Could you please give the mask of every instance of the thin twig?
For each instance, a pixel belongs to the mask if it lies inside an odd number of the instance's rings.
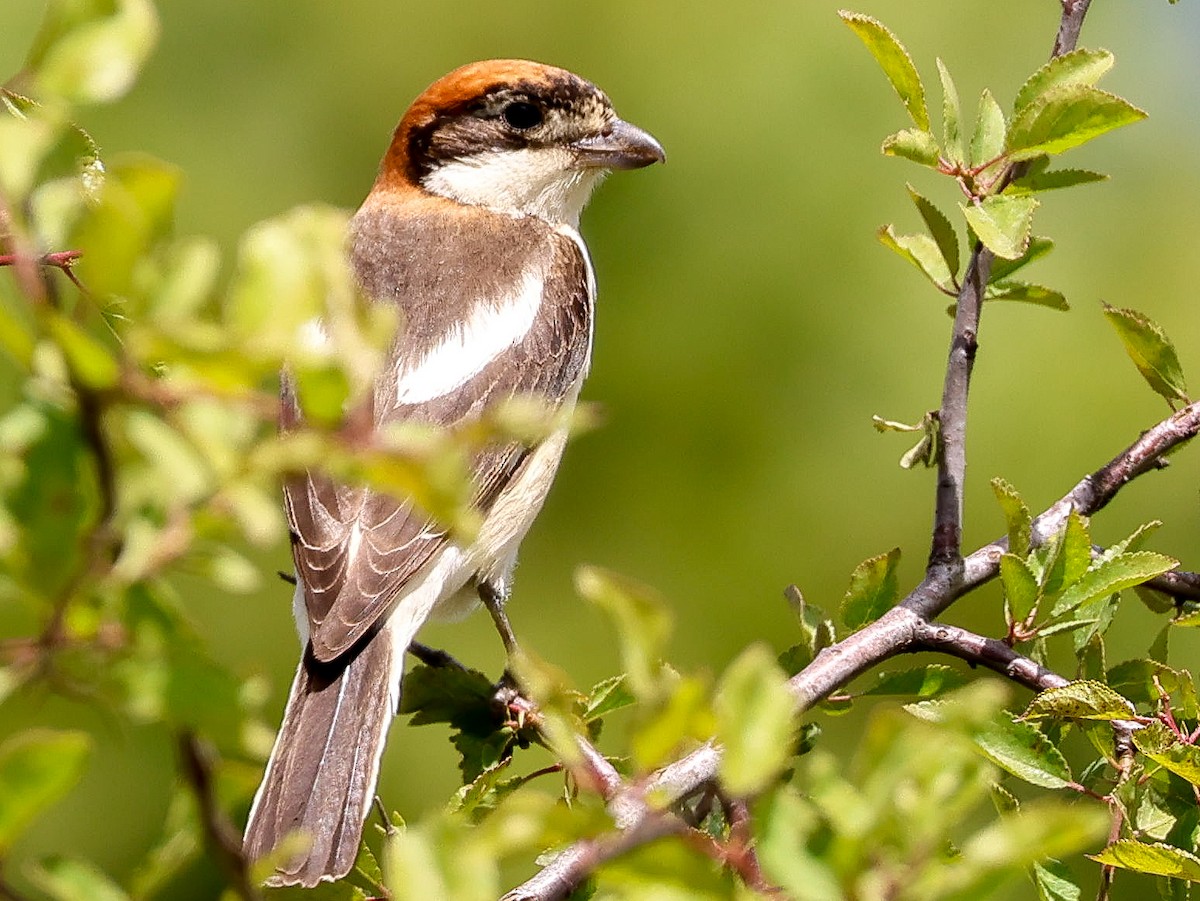
[[[226,875],[232,888],[243,901],[260,901],[262,894],[250,877],[249,863],[243,851],[241,836],[217,801],[212,769],[211,752],[193,733],[184,731],[178,737],[182,773],[194,791],[198,803],[202,828],[209,848]]]
[[[685,834],[689,827],[677,817],[670,814],[648,812],[637,824],[624,831],[578,842],[561,854],[557,855],[531,879],[504,895],[501,901],[540,901],[565,898],[600,865],[633,849],[671,835]]]

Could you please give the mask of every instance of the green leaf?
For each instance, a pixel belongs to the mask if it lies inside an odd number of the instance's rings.
[[[865,696],[908,696],[920,698],[931,698],[967,684],[967,679],[956,670],[943,664],[929,664],[903,670],[878,673],[876,683],[860,693]]]
[[[767,877],[786,891],[786,896],[803,901],[843,901],[845,895],[828,855],[810,852],[808,838],[814,827],[814,814],[810,805],[792,785],[784,785],[765,796],[754,805],[751,820],[755,835],[755,848]]]
[[[1016,281],[990,282],[985,293],[985,299],[1001,301],[1019,301],[1062,311],[1069,311],[1069,305],[1063,293],[1042,286]]]
[[[1054,246],[1054,242],[1047,238],[1039,236],[1031,236],[1025,253],[1015,260],[1006,260],[1002,258],[998,258],[994,261],[989,278],[989,284],[1005,281],[1018,271],[1034,261],[1050,253]]]
[[[662,654],[671,629],[671,619],[664,601],[658,594],[647,587],[599,567],[583,566],[576,571],[575,584],[579,595],[594,604],[607,614],[616,627],[624,669],[628,676],[628,687],[641,701],[657,697],[661,690]]]
[[[836,632],[833,623],[820,607],[808,603],[797,586],[790,584],[783,594],[792,610],[801,629],[802,641],[800,646],[807,654],[809,662],[820,650],[836,642]]]
[[[1004,192],[1011,194],[1034,193],[1060,189],[1107,180],[1109,176],[1092,171],[1077,169],[1063,169],[1048,171],[1042,170],[1030,172],[1015,180]]]
[[[129,901],[129,896],[103,872],[91,864],[55,856],[42,861],[32,871],[32,881],[53,901]]]
[[[72,371],[82,384],[90,388],[103,389],[114,387],[120,376],[120,365],[111,350],[67,316],[54,312],[47,317],[46,325],[63,353]]]
[[[1173,740],[1168,743],[1161,742],[1162,733],[1169,734],[1166,729],[1162,729],[1157,735],[1153,733],[1146,735],[1152,730],[1139,730],[1134,733],[1134,742],[1137,747],[1146,757],[1195,786],[1200,786],[1200,748]]]
[[[1154,706],[1161,701],[1160,687],[1168,695],[1186,692],[1192,684],[1190,674],[1177,670],[1157,661],[1149,659],[1132,659],[1117,664],[1108,670],[1105,680],[1110,687],[1132,701]],[[1195,715],[1189,712],[1182,715],[1187,716]]]
[[[435,723],[463,724],[474,721],[488,710],[495,692],[494,685],[485,675],[475,670],[465,670],[454,666],[434,667],[418,665],[405,675],[401,697],[400,714],[414,714],[411,725],[423,725]]]
[[[1000,562],[1000,574],[1006,606],[1012,622],[1023,623],[1035,609],[1040,596],[1040,589],[1035,574],[1023,558],[1010,553],[1002,556]]]
[[[7,851],[29,822],[64,795],[78,781],[91,748],[91,742],[86,734],[79,732],[55,732],[47,730],[27,730],[10,737],[0,747],[0,853]]]
[[[1180,848],[1160,843],[1142,843],[1132,840],[1120,840],[1111,844],[1098,854],[1086,856],[1099,863],[1148,874],[1178,878],[1200,883],[1200,858]]]
[[[935,169],[939,163],[940,149],[934,136],[928,131],[910,128],[901,130],[885,138],[881,146],[881,152],[885,155],[904,158]]]
[[[1032,719],[1052,717],[1058,719],[1107,720],[1124,719],[1134,716],[1135,712],[1130,702],[1103,683],[1085,680],[1075,681],[1059,687],[1048,689],[1038,694],[1030,703],[1022,715],[1021,719]]]
[[[1185,379],[1174,345],[1159,326],[1147,317],[1134,310],[1117,308],[1103,303],[1103,313],[1116,330],[1128,354],[1151,388],[1170,402],[1189,403]]]
[[[944,261],[947,268],[952,275],[956,275],[960,266],[960,253],[958,239],[951,222],[941,211],[909,184],[907,188],[910,196],[917,208]]]
[[[1087,142],[1107,132],[1146,118],[1146,113],[1121,98],[1087,85],[1074,84],[1050,89],[1016,115],[1009,130],[1006,143],[1006,152],[1010,160],[1030,159],[1045,154],[1058,154]]]
[[[1114,57],[1108,50],[1077,49],[1053,58],[1034,73],[1019,90],[1014,105],[1014,112],[1018,113],[1026,107],[1035,102],[1052,89],[1072,85],[1095,85],[1103,75],[1111,69],[1114,63]]]
[[[1007,772],[1031,784],[1048,789],[1066,788],[1074,781],[1065,758],[1041,731],[1031,724],[1005,718],[973,735],[973,739],[986,758]]]
[[[1120,555],[1128,551],[1140,551],[1149,537],[1164,524],[1159,520],[1152,520],[1139,526],[1126,538],[1112,545],[1100,555],[1103,559]]]
[[[1032,537],[1032,515],[1028,505],[1024,502],[1016,488],[1003,478],[992,478],[991,486],[1004,514],[1007,525],[1009,552],[1022,557],[1030,552]]]
[[[737,797],[756,795],[769,786],[783,770],[792,754],[796,734],[795,699],[789,689],[786,677],[765,645],[753,644],[737,657],[723,675],[714,700],[718,739],[724,747],[719,770],[719,777],[726,791]]]
[[[943,143],[947,155],[953,161],[959,163],[965,162],[965,158],[961,128],[961,108],[958,92],[949,71],[939,57],[936,61],[943,93]],[[951,268],[957,269],[957,264]]]
[[[626,678],[623,674],[600,681],[594,686],[587,699],[583,716],[584,720],[588,722],[599,719],[615,711],[635,704],[636,700],[625,684]]]
[[[1056,575],[1060,576],[1062,587],[1070,587],[1079,581],[1092,565],[1092,545],[1088,520],[1073,508],[1069,513],[1062,537],[1062,549],[1056,561]]]
[[[1106,559],[1102,558],[1076,581],[1065,589],[1055,604],[1051,614],[1055,618],[1093,600],[1134,586],[1176,568],[1179,564],[1177,560],[1154,552],[1140,551]]]
[[[1028,250],[1033,213],[1039,204],[1035,197],[1026,196],[991,195],[977,203],[959,204],[969,225],[982,242],[998,256],[1007,259],[1018,259]]]
[[[715,714],[709,699],[709,687],[705,679],[697,677],[681,677],[676,680],[664,703],[659,705],[655,714],[639,723],[630,740],[632,755],[639,771],[648,772],[666,762],[688,742],[709,740],[717,727]]]
[[[159,28],[154,6],[149,0],[54,0],[48,6],[41,32],[37,36],[26,64],[33,76],[40,93],[50,93],[76,102],[102,102],[115,100],[128,91],[157,40]]]
[[[1004,115],[998,103],[990,92],[986,88],[982,93],[978,108],[976,123],[970,146],[970,164],[977,167],[993,161],[1002,154],[1006,137],[1006,125]]]
[[[841,10],[838,15],[857,34],[880,65],[918,129],[928,132],[930,125],[923,84],[908,52],[892,33],[874,18],[862,14]]]
[[[900,558],[900,548],[895,548],[888,552],[868,559],[859,564],[851,575],[849,586],[842,601],[840,611],[843,623],[850,629],[856,629],[877,619],[895,604],[899,596],[899,588],[896,568]]]
[[[1047,860],[1034,863],[1033,868],[1034,881],[1038,891],[1038,901],[1079,901],[1082,897],[1082,889],[1076,882],[1071,868],[1058,860]]]
[[[954,292],[953,274],[947,266],[945,257],[934,238],[927,235],[896,235],[891,224],[880,228],[877,233],[880,243],[892,250],[915,266],[935,285],[940,289],[947,292]]]

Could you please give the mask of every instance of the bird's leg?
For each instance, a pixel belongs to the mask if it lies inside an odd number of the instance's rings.
[[[505,648],[507,657],[511,660],[519,649],[517,640],[504,610],[504,605],[508,598],[508,592],[488,580],[481,580],[477,586],[479,597],[491,616],[497,631]]]

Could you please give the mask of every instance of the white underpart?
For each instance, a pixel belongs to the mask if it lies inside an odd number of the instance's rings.
[[[594,189],[607,171],[599,168],[580,168],[571,150],[555,147],[539,147],[484,152],[438,164],[423,180],[424,187],[436,194],[466,203],[509,214],[536,216],[553,224],[564,224],[577,227],[581,213]]]
[[[427,352],[399,373],[396,404],[417,404],[445,395],[462,386],[504,352],[518,343],[527,335],[535,320],[542,301],[544,286],[544,275],[539,269],[527,272],[513,294],[496,302],[484,300],[477,302],[466,320],[456,324]]]

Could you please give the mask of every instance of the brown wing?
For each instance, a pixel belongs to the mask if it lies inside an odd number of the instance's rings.
[[[329,661],[344,653],[379,622],[408,581],[446,545],[447,534],[408,499],[389,496],[357,486],[340,484],[317,472],[310,472],[285,484],[286,509],[291,527],[296,571],[304,586],[313,651],[318,660]],[[488,406],[515,395],[533,394],[553,405],[561,402],[584,375],[590,347],[591,313],[587,264],[574,242],[549,230],[540,244],[545,272],[540,306],[528,333],[453,391],[420,403],[396,405],[398,381],[413,350],[408,335],[437,332],[436,316],[448,320],[454,311],[436,295],[453,289],[452,280],[442,280],[420,304],[400,298],[407,326],[377,383],[374,395],[374,422],[418,421],[450,426],[479,415]],[[486,447],[472,458],[473,504],[485,514],[532,449],[516,443]],[[294,395],[284,387],[285,421],[298,416]]]

